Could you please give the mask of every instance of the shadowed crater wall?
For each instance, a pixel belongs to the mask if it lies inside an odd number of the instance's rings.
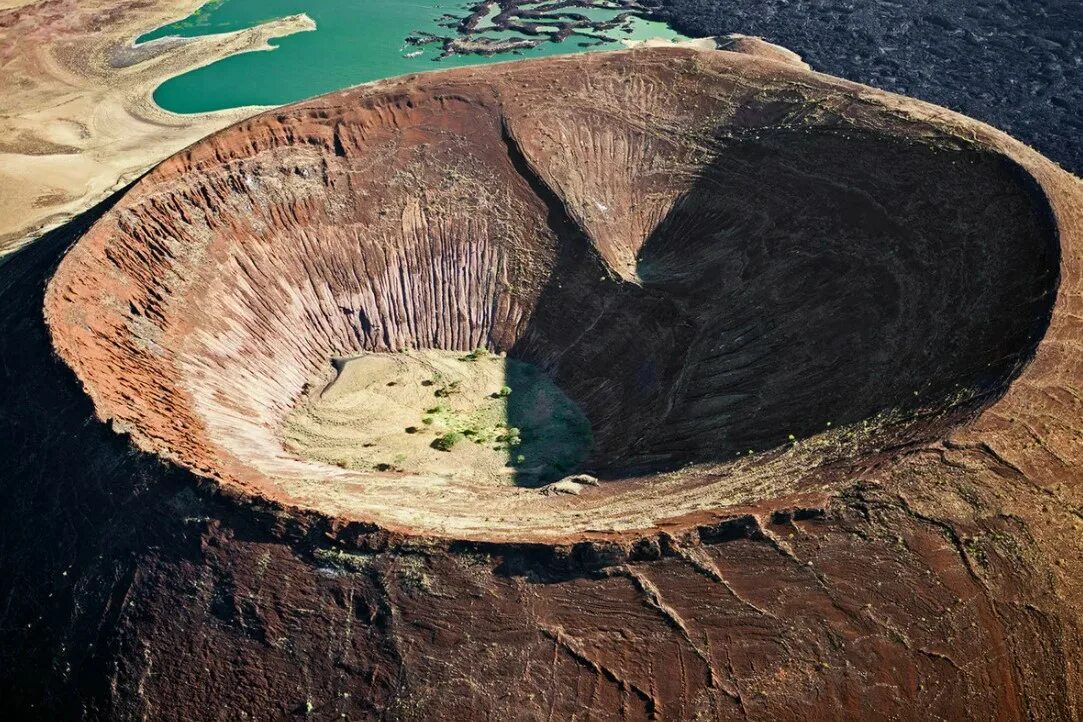
[[[1013,163],[989,153],[945,150],[911,142],[856,135],[783,129],[743,133],[715,140],[712,159],[693,171],[691,186],[679,194],[635,255],[627,281],[614,283],[603,260],[571,241],[515,353],[545,359],[558,380],[590,410],[598,441],[593,465],[619,475],[624,468],[666,468],[694,461],[726,459],[890,412],[967,403],[996,396],[1031,354],[1046,325],[1056,290],[1058,250],[1049,208],[1032,182]]]

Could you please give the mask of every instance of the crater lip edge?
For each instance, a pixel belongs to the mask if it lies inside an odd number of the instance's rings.
[[[1012,420],[1041,414],[1040,389],[1072,373],[1049,347],[1069,338],[1081,304],[1074,252],[1083,224],[1083,183],[1002,132],[941,108],[808,71],[807,66],[756,54],[664,47],[573,56],[582,74],[567,74],[564,57],[426,73],[350,89],[256,115],[183,150],[138,180],[67,252],[47,286],[45,316],[55,351],[75,373],[99,416],[143,449],[191,471],[240,504],[320,518],[338,534],[385,532],[389,538],[538,543],[627,542],[795,510],[821,509],[874,457],[878,475],[913,461],[897,450],[951,438],[962,444],[1006,443],[1026,435]],[[537,365],[582,409],[594,433],[590,456],[566,474],[595,473],[604,483],[549,495],[516,483],[488,492],[468,481],[422,483],[405,475],[360,472],[294,457],[283,446],[281,424],[322,367],[359,352],[433,348],[466,353],[480,346]]]

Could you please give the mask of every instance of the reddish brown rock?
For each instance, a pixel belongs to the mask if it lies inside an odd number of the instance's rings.
[[[718,40],[717,44],[720,49],[758,56],[771,60],[793,64],[807,70],[811,70],[810,66],[802,59],[800,55],[787,48],[768,42],[762,38],[734,33]]]
[[[725,52],[661,48],[518,63],[406,78],[334,94],[247,120],[169,159],[129,190],[70,249],[44,295],[51,339],[106,422],[170,465],[117,460],[111,479],[153,478],[147,504],[120,514],[137,531],[108,591],[76,606],[71,618],[100,630],[76,677],[49,678],[90,717],[249,718],[609,719],[1078,719],[1080,698],[1080,335],[1079,235],[1083,229],[1083,190],[1078,180],[999,132],[943,110],[761,58]],[[595,447],[585,467],[602,481],[576,495],[546,495],[511,484],[495,488],[325,467],[284,452],[277,430],[313,372],[335,355],[413,347],[472,349],[480,344],[539,365],[581,406],[594,427]],[[80,579],[100,577],[102,561],[79,568]]]

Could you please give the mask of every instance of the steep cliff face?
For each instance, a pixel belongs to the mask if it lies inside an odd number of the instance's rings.
[[[107,487],[139,484],[148,503],[121,513],[132,526],[122,551],[86,519],[69,522],[104,552],[75,572],[80,580],[115,579],[108,590],[75,589],[47,609],[76,620],[67,636],[13,636],[42,655],[61,644],[82,668],[49,679],[40,697],[97,716],[253,716],[566,719],[585,712],[597,718],[1076,718],[1082,689],[1072,650],[1080,638],[1079,492],[1079,237],[1083,224],[1080,182],[1006,136],[943,110],[815,74],[796,63],[726,52],[660,48],[520,63],[404,78],[328,96],[249,119],[192,147],[150,172],[89,227],[42,245],[41,255],[79,235],[49,283],[43,305],[53,346],[92,400],[95,414],[149,455],[132,456],[98,424],[81,430],[76,408],[44,445],[60,454],[68,443],[114,459]],[[533,364],[549,375],[590,421],[595,445],[583,467],[602,481],[576,495],[548,496],[513,482],[496,487],[426,475],[338,468],[286,450],[282,424],[318,372],[340,356],[428,348],[466,351],[481,346]],[[34,485],[80,486],[70,470],[62,481],[19,475],[4,493],[32,499]],[[89,490],[88,516],[108,506],[108,495]],[[31,305],[43,299],[16,285],[4,293]],[[28,276],[40,279],[49,261],[25,259]],[[12,562],[16,577],[32,574],[29,554]],[[82,402],[66,376],[56,393]],[[90,643],[73,630],[90,624],[99,630]]]

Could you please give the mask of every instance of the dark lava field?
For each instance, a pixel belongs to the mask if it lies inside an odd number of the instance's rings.
[[[799,53],[815,70],[939,104],[991,124],[1024,141],[1077,175],[1083,173],[1083,4],[1077,0],[917,0],[872,2],[807,0],[663,0],[659,15],[684,34],[695,37],[736,33],[759,36]]]

